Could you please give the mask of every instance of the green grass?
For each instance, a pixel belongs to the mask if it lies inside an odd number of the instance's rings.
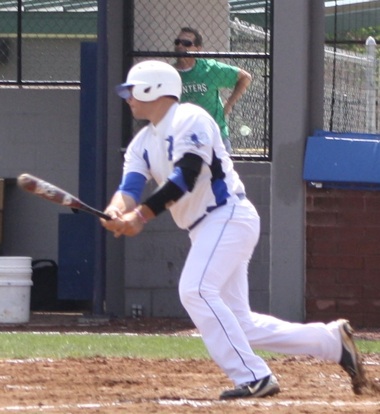
[[[208,358],[207,352],[200,338],[156,336],[133,336],[118,334],[107,335],[103,334],[62,334],[0,333],[0,358],[55,358],[105,356],[112,357],[170,358]]]
[[[362,352],[363,354],[370,353],[375,353],[380,354],[380,341],[364,340],[357,340],[356,343],[361,353]]]
[[[0,358],[24,359],[29,358],[51,358],[56,359],[73,357],[84,358],[97,356],[112,357],[125,357],[155,359],[203,359],[210,358],[200,337],[165,336],[155,335],[155,336],[112,334],[70,334],[18,333],[0,333]],[[369,341],[359,340],[357,344],[362,353],[380,353],[380,341]],[[259,355],[265,358],[269,358],[276,355],[266,352],[258,351]]]

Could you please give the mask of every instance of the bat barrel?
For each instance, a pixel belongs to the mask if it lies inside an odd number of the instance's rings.
[[[24,173],[17,178],[17,182],[20,188],[33,194],[55,203],[69,207],[74,210],[81,210],[107,220],[110,220],[110,217],[102,212],[88,205],[68,192],[52,184],[39,178],[26,173]]]

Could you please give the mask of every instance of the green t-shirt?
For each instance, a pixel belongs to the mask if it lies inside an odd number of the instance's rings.
[[[196,59],[196,63],[192,69],[188,71],[179,71],[182,79],[183,87],[182,91],[181,102],[190,102],[198,105],[202,107],[210,113],[220,127],[222,137],[229,137],[228,126],[224,114],[224,106],[220,94],[220,89],[225,88],[234,88],[238,79],[239,68],[222,63],[212,59]]]

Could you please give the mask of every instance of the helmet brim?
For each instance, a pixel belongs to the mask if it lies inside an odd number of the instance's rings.
[[[122,98],[124,99],[128,99],[133,96],[134,96],[131,89],[130,88],[137,85],[146,85],[146,82],[136,80],[134,81],[127,81],[121,84],[117,85],[115,89],[117,94]]]
[[[117,94],[118,95],[122,98],[126,100],[130,98],[132,95],[131,91],[129,88],[135,85],[126,84],[128,83],[122,83],[124,84],[120,84],[115,87],[115,90]]]

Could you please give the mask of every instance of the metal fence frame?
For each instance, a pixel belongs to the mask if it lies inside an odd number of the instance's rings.
[[[6,54],[9,53],[9,43],[13,37],[16,42],[16,62],[15,79],[0,79],[0,85],[12,85],[25,86],[29,85],[64,86],[76,86],[80,85],[80,79],[70,80],[54,80],[44,79],[38,80],[26,78],[23,72],[24,64],[24,52],[23,43],[31,39],[47,38],[51,40],[56,39],[63,40],[96,41],[98,37],[99,26],[97,23],[96,33],[88,33],[85,31],[82,33],[77,33],[75,27],[78,27],[78,18],[84,14],[75,13],[69,13],[70,19],[64,19],[72,23],[67,27],[68,33],[64,34],[51,34],[47,28],[42,25],[39,33],[31,33],[25,34],[25,25],[24,18],[26,14],[33,12],[40,12],[42,16],[47,15],[47,2],[40,1],[34,4],[32,0],[5,0],[0,5],[0,10],[4,9],[10,13],[16,13],[16,26],[13,30],[12,24],[8,22],[4,31],[10,31],[2,34],[3,35],[1,44],[3,48],[0,53]],[[83,0],[75,3],[69,2],[65,2],[65,9],[75,10],[81,7],[86,7],[94,13],[97,12],[99,1],[91,0]],[[51,6],[50,13],[54,13],[53,10],[57,9],[57,15],[62,12],[64,2],[61,0],[62,6],[59,6],[59,1],[51,0]],[[65,17],[69,16],[66,13]]]

